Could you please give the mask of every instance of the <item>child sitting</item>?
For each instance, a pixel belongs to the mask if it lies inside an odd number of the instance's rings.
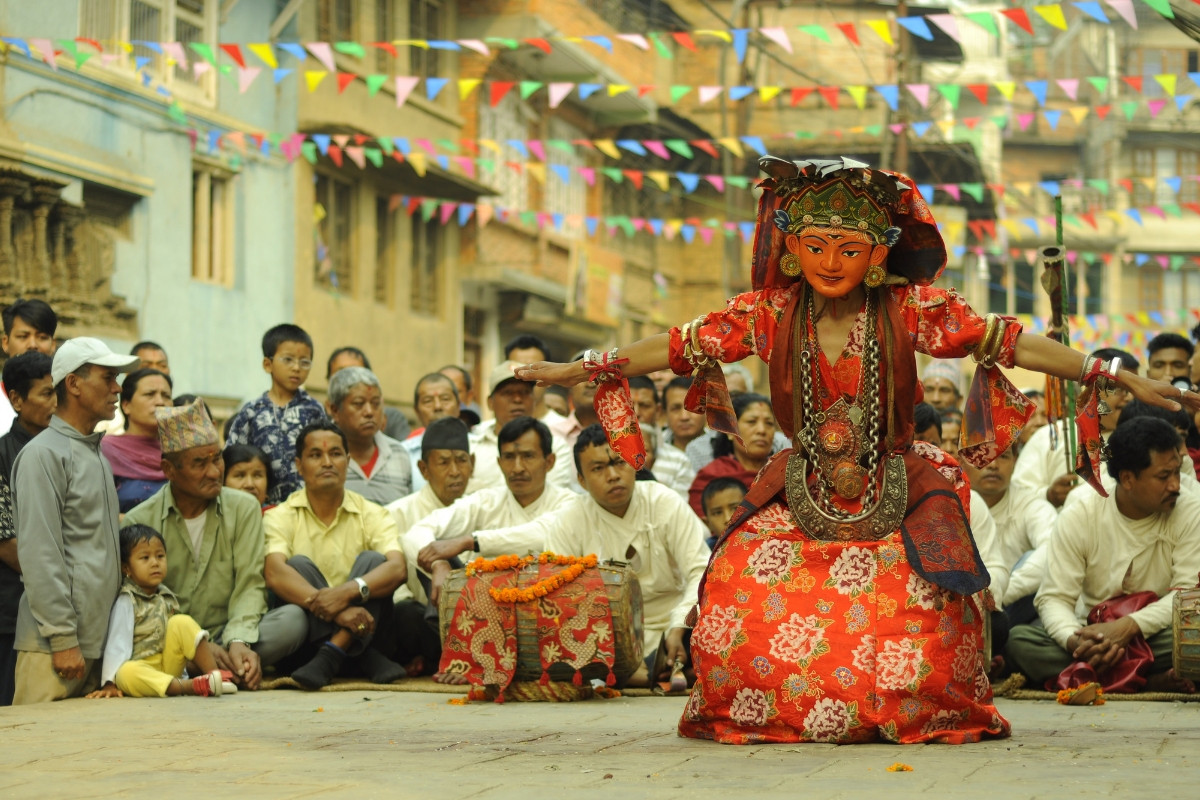
[[[246,444],[233,444],[227,446],[223,452],[224,470],[224,483],[226,487],[243,490],[254,496],[264,507],[264,511],[270,508],[265,505],[269,489],[273,482],[268,457],[260,448]]]
[[[701,502],[704,513],[703,519],[711,535],[706,541],[710,549],[715,546],[717,540],[724,532],[731,518],[747,493],[747,487],[739,480],[730,476],[713,479],[706,487],[701,496]]]
[[[252,444],[267,454],[275,481],[268,491],[267,503],[277,505],[302,486],[295,459],[295,443],[298,432],[309,424],[326,419],[324,407],[302,388],[312,366],[313,348],[311,337],[299,326],[283,323],[268,330],[262,339],[263,369],[271,376],[272,386],[261,396],[240,409],[231,422],[226,444]]]
[[[236,686],[219,670],[207,640],[208,634],[189,616],[178,613],[178,600],[162,582],[167,570],[165,543],[160,533],[147,525],[128,525],[119,531],[124,580],[119,595],[112,608],[102,667],[102,688],[88,694],[88,698],[117,697],[156,697],[185,695],[216,696],[236,692]],[[181,677],[188,662],[193,662],[203,674],[190,680]]]

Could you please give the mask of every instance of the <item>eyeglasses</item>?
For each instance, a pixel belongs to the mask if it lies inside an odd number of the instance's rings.
[[[283,356],[271,359],[279,362],[288,368],[299,366],[302,370],[309,370],[312,366],[312,360],[308,359],[297,359],[291,356]]]

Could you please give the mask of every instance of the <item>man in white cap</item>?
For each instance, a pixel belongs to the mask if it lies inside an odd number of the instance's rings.
[[[497,487],[503,490],[507,485],[499,463],[499,432],[508,422],[519,417],[532,415],[534,408],[533,383],[517,379],[513,371],[522,364],[514,361],[500,362],[489,374],[487,404],[495,419],[479,423],[471,430],[471,451],[476,457],[475,468],[467,488],[467,495],[483,489]],[[556,459],[555,466],[547,477],[548,484],[576,491],[576,485],[572,478],[572,458],[570,446],[556,435],[552,441],[552,449]]]
[[[15,646],[17,652],[14,704],[28,704],[81,696],[98,687],[100,662],[107,630],[109,613],[121,581],[118,504],[112,472],[99,447],[102,434],[93,432],[99,422],[114,418],[120,389],[116,376],[137,366],[138,357],[115,354],[98,338],[80,337],[66,341],[54,356],[51,373],[59,405],[48,427],[22,450],[12,468],[18,550],[25,588],[18,612]]]

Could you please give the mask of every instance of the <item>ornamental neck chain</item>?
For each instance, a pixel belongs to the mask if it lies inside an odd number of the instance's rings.
[[[815,483],[815,500],[818,508],[833,517],[846,520],[863,517],[874,511],[878,493],[882,410],[880,391],[880,341],[876,333],[879,314],[879,300],[876,291],[868,291],[865,308],[867,333],[862,356],[858,396],[852,405],[841,396],[827,409],[814,387],[814,373],[820,370],[817,361],[820,346],[817,336],[813,292],[806,287],[805,316],[798,345],[799,406],[807,411],[803,425],[796,435],[796,444],[811,464]],[[830,491],[845,500],[862,499],[862,511],[856,514],[845,511],[830,499]]]

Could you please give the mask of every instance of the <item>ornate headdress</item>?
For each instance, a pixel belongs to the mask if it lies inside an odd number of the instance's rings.
[[[792,270],[780,270],[780,262],[787,254],[784,238],[811,226],[856,231],[867,235],[874,243],[890,247],[886,270],[904,282],[930,284],[939,276],[946,263],[946,248],[926,203],[910,179],[897,173],[870,169],[865,163],[847,158],[792,161],[766,155],[759,160],[759,167],[770,176],[759,184],[763,192],[760,200],[754,250],[753,281],[755,288],[787,285],[796,279]]]

